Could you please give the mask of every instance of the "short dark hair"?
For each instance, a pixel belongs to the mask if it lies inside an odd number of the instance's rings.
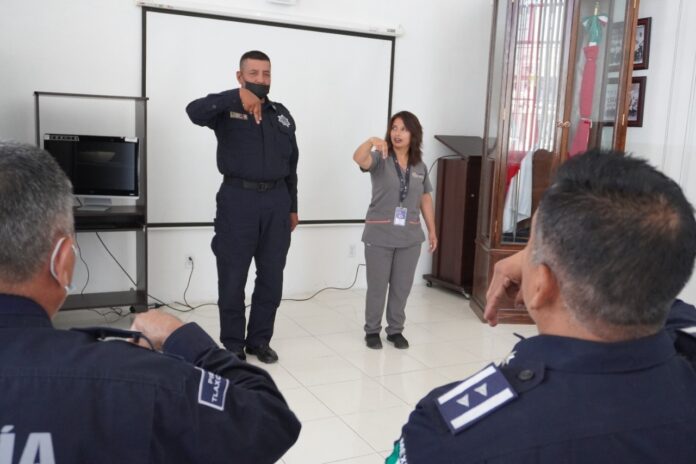
[[[270,62],[271,61],[268,55],[263,52],[256,50],[246,51],[240,58],[239,65],[240,69],[241,69],[244,61],[248,59],[252,59],[257,60],[266,61]]]
[[[59,236],[72,235],[74,231],[72,186],[66,175],[52,156],[45,151],[30,145],[0,141],[0,280],[6,283],[22,283],[33,277],[48,260],[54,241]]]
[[[642,336],[660,330],[670,306],[691,275],[696,254],[696,222],[693,209],[678,184],[645,162],[622,153],[593,150],[569,160],[559,168],[551,185],[542,197],[538,208],[535,226],[533,261],[548,265],[558,278],[562,297],[579,322],[588,327],[608,327],[625,330],[628,337]]]
[[[409,149],[408,164],[413,166],[421,162],[422,158],[422,148],[423,132],[422,127],[417,117],[412,113],[408,111],[402,111],[395,114],[390,118],[385,137],[389,151],[393,151],[393,146],[390,135],[391,129],[396,119],[401,119],[411,136]]]

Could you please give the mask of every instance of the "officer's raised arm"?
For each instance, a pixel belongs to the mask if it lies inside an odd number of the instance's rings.
[[[244,111],[253,115],[256,123],[260,124],[262,117],[262,103],[261,99],[257,97],[254,93],[247,89],[243,87],[239,89],[239,94],[242,105]]]
[[[196,125],[208,127],[214,129],[219,115],[230,111],[235,107],[239,106],[240,101],[239,88],[222,92],[210,94],[204,97],[194,100],[187,105],[186,111],[191,121]]]

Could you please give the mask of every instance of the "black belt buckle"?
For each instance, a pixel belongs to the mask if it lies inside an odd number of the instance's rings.
[[[271,183],[263,182],[258,182],[257,185],[257,191],[260,192],[264,192],[270,189]]]

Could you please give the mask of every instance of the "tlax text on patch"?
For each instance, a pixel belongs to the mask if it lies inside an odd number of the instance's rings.
[[[221,411],[224,410],[227,390],[229,386],[229,380],[218,375],[196,367],[201,373],[200,383],[199,387],[198,398],[199,403]]]

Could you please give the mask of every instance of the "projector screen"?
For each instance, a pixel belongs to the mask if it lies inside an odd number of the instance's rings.
[[[270,56],[272,65],[272,81],[269,99],[285,104],[295,118],[299,151],[298,174],[298,211],[301,221],[325,223],[362,220],[369,204],[371,193],[369,174],[362,174],[351,158],[355,148],[370,136],[384,136],[390,112],[394,45],[394,38],[244,20],[231,18],[144,8],[144,96],[148,96],[147,175],[148,223],[156,225],[178,225],[212,223],[215,215],[215,196],[222,178],[216,167],[216,139],[213,130],[192,124],[185,113],[185,106],[194,99],[239,86],[236,79],[239,57],[248,50],[262,50]]]

